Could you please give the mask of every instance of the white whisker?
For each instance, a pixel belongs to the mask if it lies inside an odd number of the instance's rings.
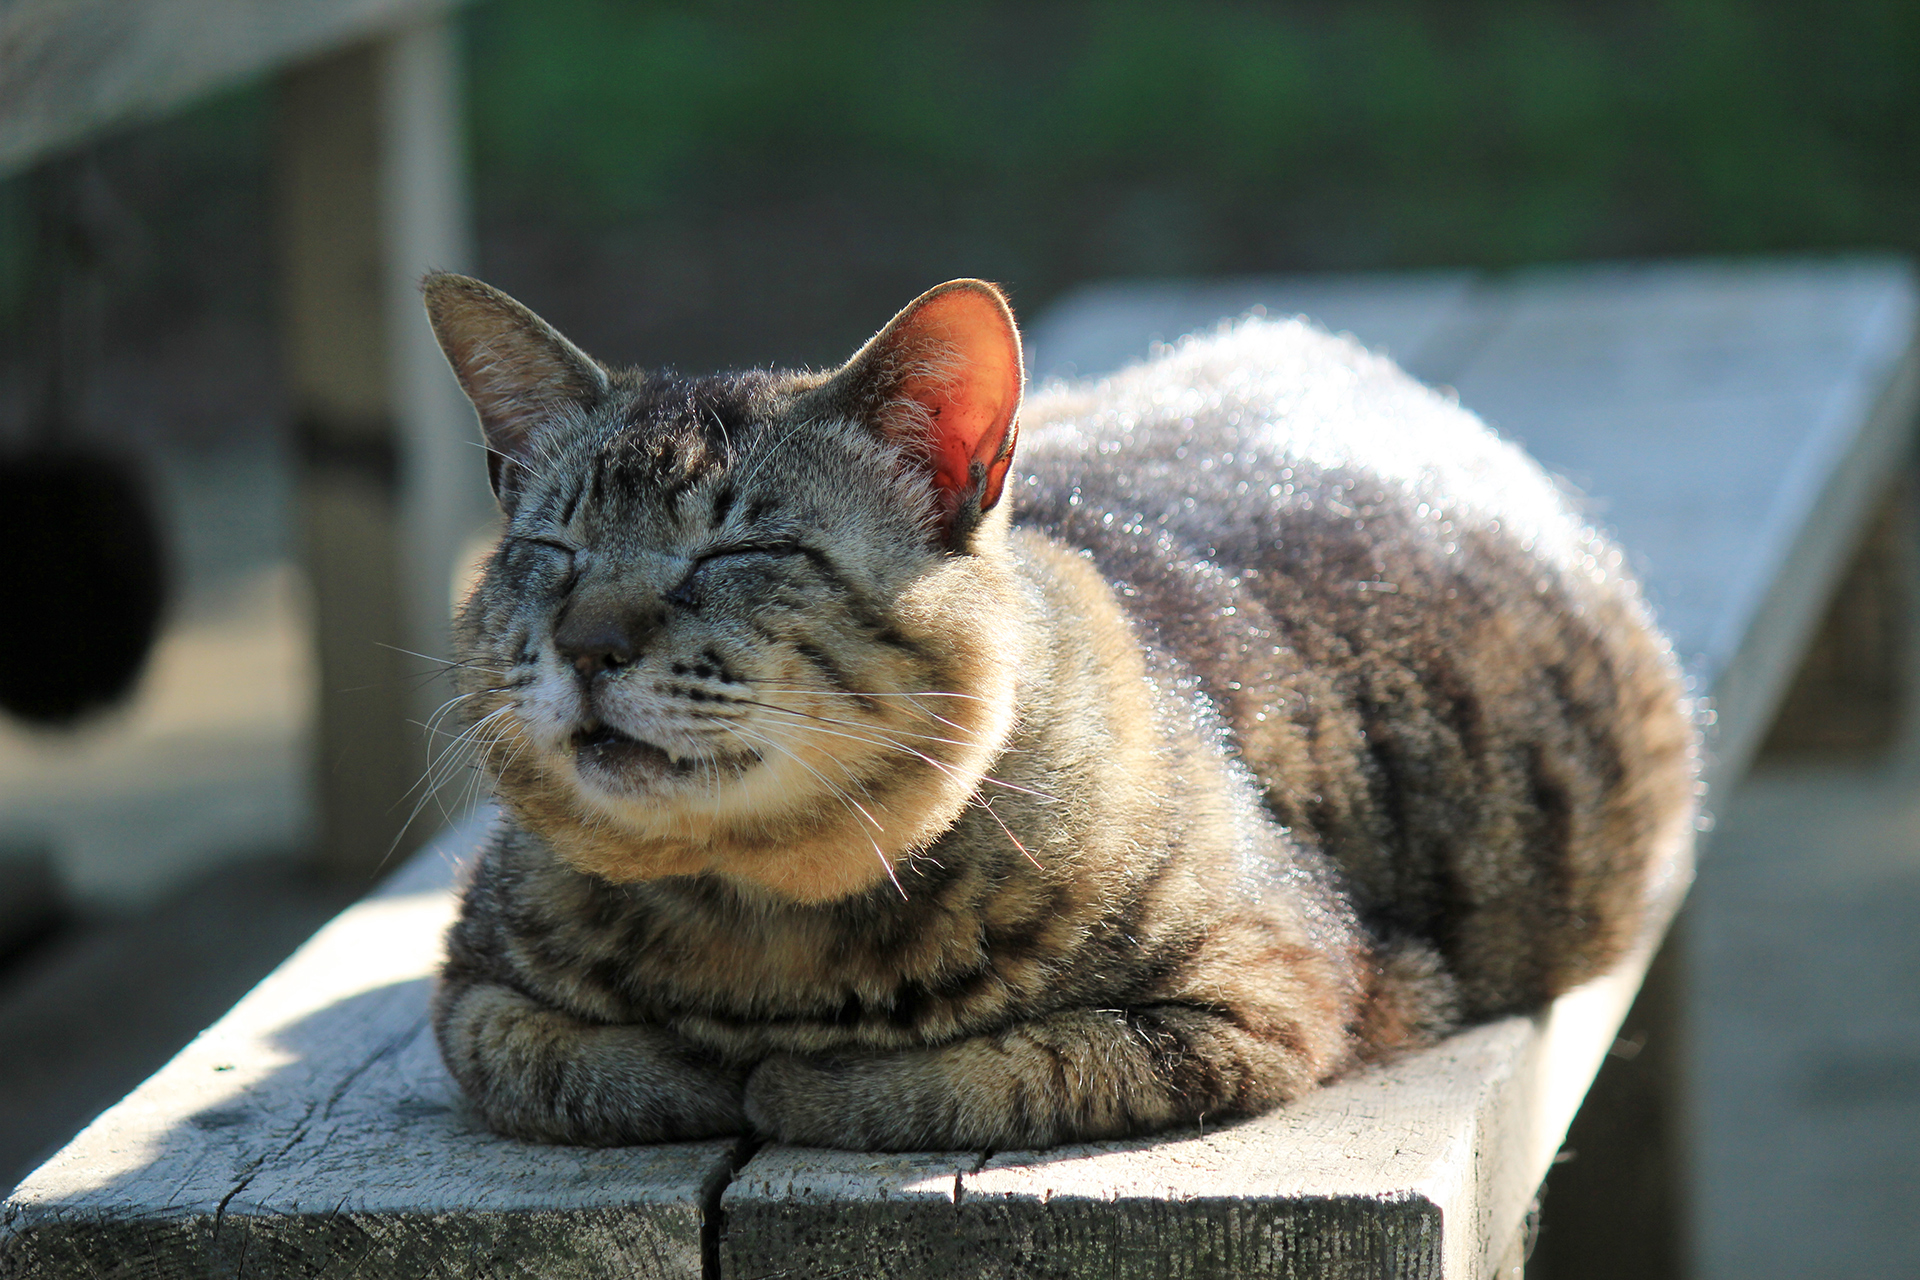
[[[728,731],[750,741],[758,741],[782,753],[812,773],[835,798],[852,812],[857,812],[875,827],[876,831],[884,832],[884,827],[862,806],[793,752],[771,738],[736,726],[728,726]],[[907,896],[890,861],[871,834],[866,834],[867,838],[894,888],[904,900]]]
[[[892,748],[911,755],[959,780],[962,776],[957,767],[948,762],[938,760],[893,737],[885,736],[888,731],[876,726],[862,726],[857,723],[833,720],[762,703],[740,700],[746,704],[793,715],[815,723],[794,726],[806,728],[816,733],[845,738],[870,745]],[[1045,792],[982,774],[979,780],[1013,791],[1057,802],[1057,798]],[[850,725],[882,736],[870,736],[817,727],[821,723]],[[934,741],[951,742],[947,738]],[[928,735],[911,735],[922,738]]]
[[[875,732],[901,734],[924,741],[964,747],[976,745],[963,739],[948,738],[934,734],[913,732],[859,721],[849,721],[798,710],[752,699],[737,698],[730,700],[737,705],[751,706],[790,715],[803,717],[822,723]]]

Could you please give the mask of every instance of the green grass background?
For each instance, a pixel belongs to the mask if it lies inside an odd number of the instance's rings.
[[[990,237],[1070,264],[1148,270],[1515,263],[1579,257],[1914,245],[1920,238],[1920,3],[1841,0],[1815,5],[1768,0],[1386,0],[1277,4],[624,3],[619,0],[490,0],[470,15],[474,139],[482,192],[490,201],[530,202],[587,225],[699,206],[844,187],[941,208]]]
[[[817,245],[820,259],[770,289],[828,289],[837,256],[876,281],[842,302],[867,325],[885,316],[866,295],[923,287],[942,273],[988,274],[1009,282],[1028,309],[1077,281],[1105,276],[1531,263],[1546,260],[1920,247],[1920,3],[1915,0],[1361,0],[1278,3],[836,3],[482,0],[464,12],[473,172],[483,249],[514,230],[537,229],[539,261],[496,255],[515,284],[556,276],[567,253],[667,289],[739,292]],[[135,289],[155,315],[206,303],[219,288],[207,246],[224,246],[248,281],[271,273],[245,228],[266,221],[271,91],[256,84],[110,142],[145,227]],[[19,325],[32,260],[22,181],[0,185],[0,309]],[[644,265],[654,255],[704,263],[697,287]],[[771,244],[760,264],[708,269],[756,237]]]

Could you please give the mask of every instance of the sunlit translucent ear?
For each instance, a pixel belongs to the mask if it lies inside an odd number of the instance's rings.
[[[997,286],[978,280],[958,280],[936,287],[912,302],[858,352],[833,381],[866,406],[869,418],[884,434],[910,444],[912,455],[924,461],[947,540],[958,541],[1001,497],[1014,449],[1023,384],[1020,338],[1010,308]]]
[[[528,465],[540,426],[570,408],[587,409],[599,404],[610,385],[605,370],[532,312],[507,295],[479,281],[452,273],[433,273],[422,282],[424,300],[433,331],[458,380],[477,411],[488,451],[489,478],[498,499],[510,509],[517,490],[517,469]]]

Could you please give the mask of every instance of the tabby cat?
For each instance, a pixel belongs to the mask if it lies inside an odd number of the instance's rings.
[[[505,531],[455,626],[461,709],[505,812],[468,882],[432,1011],[446,1065],[491,1127],[535,1140],[608,1145],[752,1132],[786,1142],[868,1149],[1025,1148],[1259,1113],[1354,1068],[1476,1020],[1532,1008],[1609,966],[1643,930],[1657,855],[1691,823],[1694,743],[1673,658],[1615,551],[1583,526],[1532,462],[1379,357],[1300,322],[1249,321],[1091,385],[1049,387],[1025,403],[1020,335],[995,286],[956,280],[917,298],[838,370],[693,377],[605,369],[516,302],[474,279],[435,274],[424,285],[432,325],[483,426]]]

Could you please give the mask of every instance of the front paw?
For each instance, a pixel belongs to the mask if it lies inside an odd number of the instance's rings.
[[[781,1143],[871,1151],[943,1150],[977,1146],[955,1115],[958,1101],[951,1082],[919,1053],[881,1053],[869,1055],[824,1058],[778,1055],[762,1061],[746,1080],[744,1109],[756,1133]]]
[[[746,1117],[756,1133],[779,1143],[856,1148],[861,1144],[845,1135],[843,1090],[837,1084],[833,1068],[799,1056],[779,1055],[763,1060],[749,1075],[745,1085],[744,1106]]]

